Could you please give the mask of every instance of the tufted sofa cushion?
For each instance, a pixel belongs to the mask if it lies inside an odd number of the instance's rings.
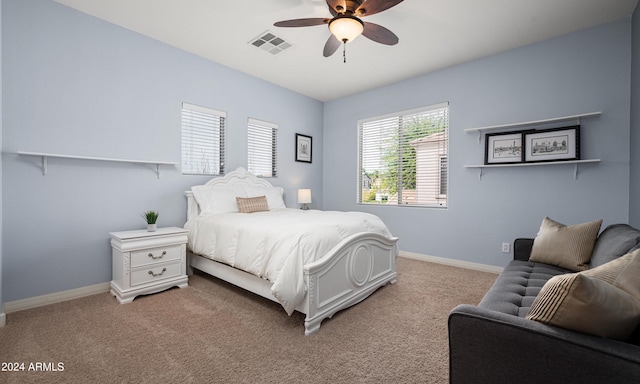
[[[534,300],[546,282],[552,277],[557,275],[573,272],[567,269],[542,263],[531,262],[527,261],[513,260],[507,265],[478,305],[480,307],[499,312],[524,318],[527,314]]]

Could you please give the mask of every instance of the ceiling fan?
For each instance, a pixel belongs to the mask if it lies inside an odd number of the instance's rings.
[[[360,17],[372,15],[386,10],[402,2],[404,0],[326,0],[332,18],[306,18],[280,21],[273,24],[278,27],[303,27],[327,24],[332,34],[325,44],[323,52],[324,57],[332,56],[343,42],[343,56],[346,63],[346,43],[352,41],[361,34],[373,41],[387,45],[394,45],[398,43],[399,39],[395,34],[385,27],[369,22],[363,22]]]

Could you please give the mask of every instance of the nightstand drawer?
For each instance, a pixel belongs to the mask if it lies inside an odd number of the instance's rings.
[[[131,268],[152,264],[162,263],[180,259],[181,255],[181,248],[180,244],[175,246],[170,246],[154,248],[131,252]]]
[[[151,266],[147,268],[141,268],[131,272],[131,286],[132,286],[159,281],[173,277],[180,276],[181,274],[181,263],[174,263],[157,266]]]

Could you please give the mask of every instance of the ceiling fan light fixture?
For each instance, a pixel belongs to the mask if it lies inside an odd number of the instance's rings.
[[[362,21],[356,17],[352,16],[345,15],[341,15],[336,17],[329,22],[329,28],[331,32],[338,40],[346,43],[352,41],[364,31],[364,25]]]

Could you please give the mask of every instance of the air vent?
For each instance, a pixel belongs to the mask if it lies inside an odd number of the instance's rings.
[[[266,31],[248,43],[266,52],[276,55],[293,46],[281,38],[275,35],[269,31]]]

